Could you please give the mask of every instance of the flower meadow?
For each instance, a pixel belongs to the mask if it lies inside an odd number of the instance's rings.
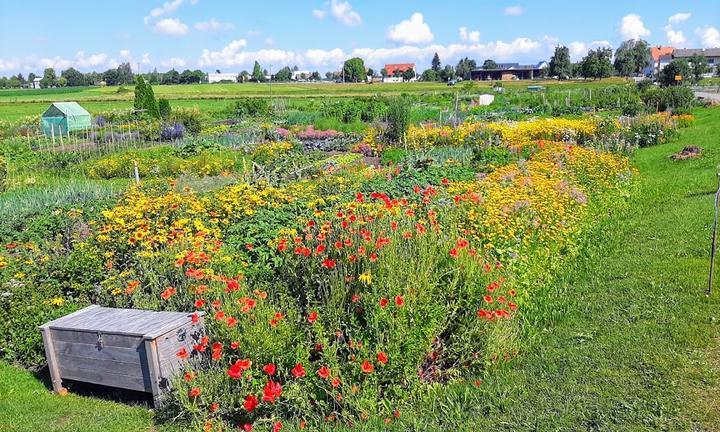
[[[522,355],[527,322],[551,307],[538,295],[579,247],[583,234],[597,217],[607,217],[632,192],[634,171],[624,153],[606,151],[599,142],[626,132],[627,125],[587,117],[510,123],[467,123],[457,126],[410,126],[405,152],[434,150],[372,168],[359,160],[319,165],[308,176],[276,182],[239,182],[204,192],[193,191],[170,179],[132,186],[121,198],[89,207],[57,209],[44,223],[58,227],[56,238],[19,237],[0,251],[0,265],[3,287],[12,287],[12,294],[2,299],[5,312],[17,317],[3,329],[8,335],[2,346],[3,356],[30,364],[42,362],[42,342],[25,329],[91,302],[120,307],[205,312],[206,333],[191,350],[175,353],[184,365],[164,406],[162,416],[200,430],[279,430],[284,427],[353,426],[378,417],[389,423],[402,421],[404,408],[430,387],[463,380],[478,386],[495,365]],[[289,157],[290,143],[267,142],[252,149],[254,160],[274,161]],[[398,150],[384,144],[375,130],[360,142],[378,153]]]

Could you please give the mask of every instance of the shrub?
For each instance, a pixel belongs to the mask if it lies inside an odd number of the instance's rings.
[[[160,139],[163,141],[172,141],[179,140],[183,138],[185,134],[185,127],[181,124],[177,123],[173,125],[168,125],[164,126],[160,132]]]
[[[161,97],[158,101],[159,112],[162,119],[166,119],[170,117],[172,111],[170,103],[167,99]]]
[[[693,106],[695,102],[695,97],[693,91],[687,86],[671,86],[667,87],[653,87],[644,92],[641,97],[646,106],[652,111],[657,112],[672,110],[687,109]]]
[[[4,157],[0,156],[0,192],[5,191],[8,187],[8,164]]]
[[[196,107],[192,108],[177,108],[172,111],[169,118],[171,122],[183,124],[182,125],[187,132],[193,135],[200,133],[203,124],[206,120],[205,114]]]
[[[409,128],[409,112],[408,101],[403,97],[395,97],[390,100],[387,116],[387,128],[385,131],[385,136],[389,142],[397,143],[404,142]]]
[[[267,99],[259,97],[257,98],[243,98],[238,100],[233,103],[230,109],[230,114],[235,117],[260,117],[269,116],[271,112],[270,104]]]

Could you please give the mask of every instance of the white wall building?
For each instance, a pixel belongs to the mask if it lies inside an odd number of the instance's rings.
[[[293,71],[292,74],[292,80],[296,81],[301,80],[309,80],[312,73],[309,71],[297,70],[299,71]]]
[[[236,82],[239,75],[239,73],[208,73],[208,83],[215,83],[225,81],[229,81]]]

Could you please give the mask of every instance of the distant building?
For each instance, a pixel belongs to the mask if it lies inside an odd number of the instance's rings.
[[[412,70],[415,72],[414,77],[409,80],[412,81],[417,81],[417,74],[414,63],[407,63],[405,64],[386,64],[384,68],[387,76],[383,77],[383,82],[403,82],[404,80],[402,76],[394,76],[396,75],[400,75],[408,70]]]
[[[720,48],[704,48],[702,49],[675,49],[672,54],[672,59],[683,59],[688,60],[695,55],[701,55],[707,58],[708,64],[712,69],[713,72],[717,71],[720,64]]]
[[[649,65],[642,72],[647,76],[656,75],[668,64],[672,61],[672,55],[675,48],[670,46],[655,46],[650,48],[651,59]]]
[[[216,83],[226,81],[236,82],[239,75],[239,73],[208,73],[207,75],[208,79],[208,83]]]
[[[41,82],[42,78],[41,77],[37,77],[33,79],[33,80],[30,84],[30,88],[37,89],[41,88]]]
[[[522,65],[518,63],[501,63],[497,64],[497,68],[492,69],[476,68],[471,71],[471,79],[476,80],[530,80],[541,77],[547,67],[547,62],[543,61],[533,65]]]
[[[293,70],[291,79],[295,81],[305,80],[309,80],[311,76],[312,73],[309,71],[303,71],[297,70],[299,71],[294,71]]]

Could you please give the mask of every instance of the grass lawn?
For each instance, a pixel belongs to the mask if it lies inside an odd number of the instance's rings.
[[[720,127],[720,108],[697,111],[697,124],[681,131],[679,138],[668,144],[638,151],[633,159],[640,173],[639,185],[625,209],[599,222],[589,235],[583,251],[551,287],[538,292],[538,304],[554,306],[536,314],[543,317],[533,324],[525,350],[515,359],[489,372],[479,389],[462,383],[430,390],[415,407],[402,407],[401,421],[393,423],[394,430],[669,430],[720,431],[720,291],[708,298],[703,295],[707,280],[713,194],[717,185],[716,172],[720,157],[720,143],[716,132]],[[152,419],[146,409],[77,396],[61,397],[50,394],[32,375],[8,366],[0,366],[0,430],[152,430]],[[702,158],[675,163],[667,157],[689,143],[705,148]],[[377,424],[361,429],[386,429],[387,425]]]

